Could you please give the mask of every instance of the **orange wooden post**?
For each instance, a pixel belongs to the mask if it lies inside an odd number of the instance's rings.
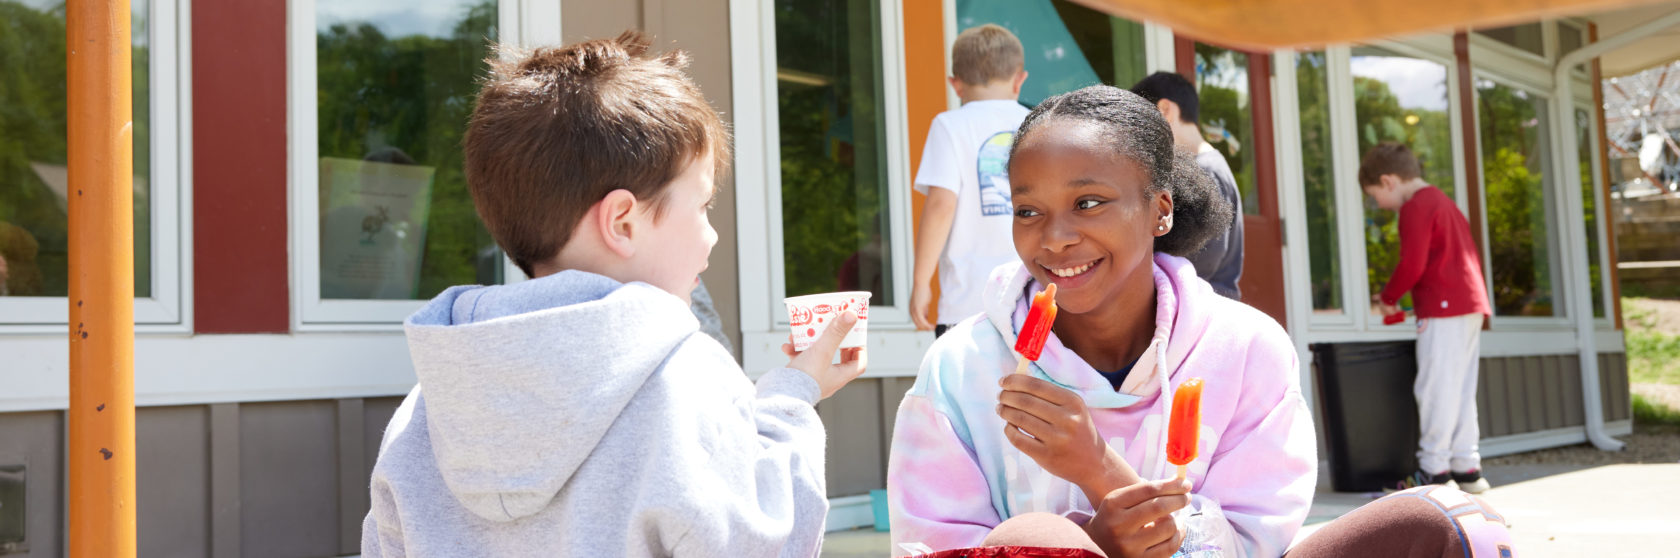
[[[133,377],[133,145],[130,0],[68,0],[67,7],[69,227],[69,311],[70,359],[68,549],[73,557],[136,556],[135,468],[136,464]]]

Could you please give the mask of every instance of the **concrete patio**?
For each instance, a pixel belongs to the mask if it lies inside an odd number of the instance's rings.
[[[1508,518],[1520,557],[1579,557],[1608,558],[1624,556],[1676,555],[1680,549],[1680,464],[1621,464],[1598,466],[1562,465],[1516,465],[1490,468],[1484,473],[1495,488],[1482,496]],[[823,558],[889,557],[890,534],[863,529],[830,533],[824,543]],[[1325,490],[1316,496],[1308,519],[1297,540],[1373,499],[1373,494],[1328,492],[1328,481],[1320,481]]]

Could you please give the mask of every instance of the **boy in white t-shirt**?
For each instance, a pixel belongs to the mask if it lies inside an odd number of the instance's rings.
[[[1029,110],[1016,101],[1026,78],[1022,44],[1011,32],[997,25],[987,24],[962,31],[952,46],[953,77],[947,78],[963,104],[960,108],[939,114],[932,123],[915,181],[915,190],[928,195],[916,236],[911,315],[918,329],[942,334],[947,327],[982,311],[981,290],[994,267],[1016,259],[1012,234],[1011,194],[1007,174],[1008,154],[1015,134]],[[939,275],[940,297],[937,328],[928,315],[936,262]]]

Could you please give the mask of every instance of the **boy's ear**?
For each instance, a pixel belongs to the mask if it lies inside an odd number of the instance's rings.
[[[951,88],[958,95],[959,99],[965,95],[966,84],[958,78],[954,76],[948,76],[947,81]]]
[[[590,219],[606,247],[620,257],[629,258],[635,254],[634,235],[641,233],[636,196],[627,190],[618,189],[610,192],[593,208]]]
[[[1163,98],[1156,102],[1156,106],[1166,120],[1171,124],[1179,122],[1179,107],[1172,101]]]
[[[1018,97],[1022,89],[1024,82],[1028,78],[1028,73],[1023,68],[1016,76],[1013,81],[1013,86],[1012,90],[1014,95]]]
[[[1391,190],[1397,189],[1402,182],[1397,174],[1384,174],[1379,177],[1380,184],[1384,189]]]

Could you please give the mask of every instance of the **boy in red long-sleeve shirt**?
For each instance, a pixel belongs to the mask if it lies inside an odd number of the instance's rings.
[[[1418,329],[1417,358],[1419,369],[1414,391],[1419,406],[1420,428],[1419,470],[1401,483],[1401,488],[1426,484],[1444,484],[1450,479],[1466,492],[1481,493],[1489,487],[1481,476],[1476,399],[1479,364],[1479,337],[1484,319],[1490,314],[1479,256],[1466,219],[1449,197],[1423,180],[1421,167],[1411,150],[1402,144],[1382,142],[1363,157],[1358,178],[1363,190],[1381,208],[1399,212],[1400,259],[1379,300],[1384,315],[1401,312],[1395,305],[1408,291],[1412,292]]]

